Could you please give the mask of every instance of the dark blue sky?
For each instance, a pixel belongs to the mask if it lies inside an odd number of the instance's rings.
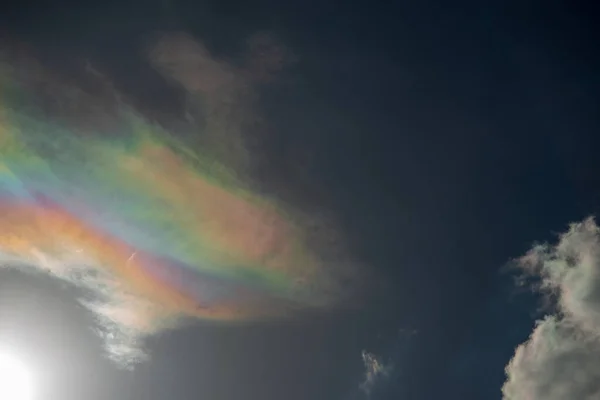
[[[69,70],[74,59],[89,58],[149,110],[177,110],[178,98],[159,85],[138,51],[157,30],[183,30],[198,36],[217,54],[235,55],[243,39],[257,30],[271,30],[296,54],[298,62],[284,73],[285,79],[262,96],[262,105],[274,132],[265,155],[273,165],[322,193],[318,200],[338,213],[357,255],[388,283],[357,311],[286,323],[240,329],[186,328],[153,341],[154,359],[133,373],[121,375],[91,354],[85,356],[98,372],[95,392],[84,399],[243,399],[354,400],[362,376],[361,351],[366,348],[394,361],[396,372],[372,394],[372,399],[500,399],[505,367],[515,348],[531,331],[537,305],[535,298],[516,291],[509,275],[500,272],[504,263],[526,251],[533,241],[550,239],[570,222],[596,212],[600,185],[596,160],[599,126],[600,61],[594,45],[599,36],[593,25],[598,13],[584,2],[534,1],[483,2],[477,1],[447,2],[424,1],[384,2],[251,1],[144,1],[21,4],[1,13],[5,33],[36,46],[43,59],[57,69]],[[297,154],[310,154],[310,167],[288,162]],[[401,330],[417,330],[409,339]],[[267,173],[275,186],[279,177]]]

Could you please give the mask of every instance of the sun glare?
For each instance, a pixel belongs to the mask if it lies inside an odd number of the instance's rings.
[[[25,365],[17,358],[8,354],[0,354],[0,399],[5,400],[33,400],[33,385],[31,373]]]

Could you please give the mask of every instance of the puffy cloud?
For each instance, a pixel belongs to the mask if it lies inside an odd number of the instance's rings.
[[[560,236],[556,244],[537,245],[528,253],[517,261],[516,265],[529,277],[536,279],[535,288],[547,296],[553,307],[551,314],[538,322],[528,341],[519,346],[506,369],[507,379],[503,388],[504,400],[533,400],[596,399],[600,397],[600,301],[600,229],[592,217],[581,222],[571,225],[569,230]]]

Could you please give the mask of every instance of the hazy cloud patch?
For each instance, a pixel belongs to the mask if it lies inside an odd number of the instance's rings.
[[[368,396],[371,392],[374,386],[379,383],[380,380],[388,378],[392,372],[394,368],[392,364],[383,362],[381,358],[372,353],[363,350],[361,355],[365,369],[364,379],[360,385],[360,389]]]

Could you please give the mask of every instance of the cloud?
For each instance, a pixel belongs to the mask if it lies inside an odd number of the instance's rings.
[[[175,319],[185,316],[185,313],[178,313],[173,304],[161,304],[159,299],[141,291],[132,282],[125,279],[117,273],[119,256],[113,257],[111,248],[94,245],[84,248],[84,242],[94,241],[94,233],[81,231],[74,234],[75,229],[66,218],[51,218],[48,212],[40,209],[28,208],[26,212],[23,206],[15,206],[0,202],[0,249],[0,268],[14,269],[23,272],[42,273],[69,283],[83,291],[82,303],[92,312],[97,323],[93,328],[104,339],[107,355],[121,366],[128,367],[147,359],[147,354],[142,344],[145,338],[171,326]]]
[[[197,148],[209,148],[213,156],[226,163],[240,175],[253,168],[257,161],[256,156],[264,131],[261,127],[263,120],[257,106],[259,85],[273,81],[281,70],[292,61],[292,56],[288,49],[274,37],[266,33],[258,33],[247,39],[244,60],[240,63],[234,63],[213,55],[204,44],[186,33],[173,33],[161,36],[150,49],[149,57],[153,66],[167,78],[179,85],[187,93],[186,110],[186,118],[196,126],[201,134],[197,136],[198,140],[193,146]]]
[[[190,320],[203,320],[223,323],[286,316],[302,308],[324,308],[337,306],[351,298],[358,274],[333,224],[320,215],[303,211],[254,185],[252,166],[264,156],[252,144],[259,114],[256,104],[257,85],[271,80],[283,64],[284,48],[267,36],[258,36],[248,42],[248,54],[240,65],[214,57],[202,43],[183,33],[162,36],[148,54],[155,68],[185,90],[192,124],[180,124],[181,129],[165,129],[126,104],[109,79],[88,65],[87,71],[105,90],[88,91],[72,82],[67,84],[37,64],[28,69],[9,63],[1,64],[0,119],[0,267],[36,270],[85,289],[84,304],[95,314],[97,331],[105,340],[108,356],[127,367],[146,358],[145,339]],[[369,359],[370,381],[382,374],[375,359]]]
[[[597,399],[600,395],[600,229],[592,217],[578,223],[572,224],[567,232],[561,235],[556,244],[538,245],[515,263],[526,276],[535,279],[535,288],[547,296],[552,306],[550,314],[538,322],[529,339],[517,348],[513,357],[506,368],[507,380],[502,388],[504,400],[534,400]]]
[[[238,66],[213,56],[203,43],[186,34],[176,33],[163,36],[153,43],[148,59],[163,75],[180,85],[188,96],[188,108],[197,132],[165,132],[122,103],[123,99],[108,77],[87,64],[85,79],[67,84],[37,62],[35,57],[21,57],[2,51],[2,104],[0,111],[0,267],[40,271],[84,289],[86,296],[82,301],[93,313],[97,322],[96,330],[105,341],[108,356],[123,366],[129,366],[148,358],[143,339],[180,324],[186,318],[230,320],[270,314],[272,297],[251,286],[260,281],[259,276],[236,279],[211,276],[183,264],[209,264],[205,259],[183,262],[172,254],[158,256],[158,244],[163,243],[165,252],[174,253],[195,241],[194,232],[188,232],[175,238],[175,232],[185,224],[211,239],[210,247],[234,247],[242,256],[236,262],[241,264],[267,247],[272,262],[278,262],[287,245],[283,230],[287,223],[261,204],[251,204],[252,193],[236,194],[248,188],[234,178],[229,192],[221,188],[223,182],[211,183],[200,173],[181,161],[188,155],[218,169],[249,172],[258,155],[249,148],[250,125],[259,118],[255,87],[282,66],[275,41],[263,35],[248,40],[247,66]],[[153,142],[153,155],[135,150],[124,157],[115,154],[117,137],[98,137],[105,126],[124,140],[135,144],[135,128],[161,137]],[[118,163],[126,158],[146,167],[151,183],[148,188],[142,189],[143,174]],[[197,224],[192,216],[200,206],[210,208],[210,219]],[[177,153],[165,143],[181,142],[186,149]],[[153,246],[155,255],[138,249],[161,237]],[[26,100],[21,104],[9,89],[9,85]],[[129,169],[135,178],[127,184],[123,179]],[[133,218],[123,216],[128,209],[140,214]],[[75,203],[84,203],[88,210],[82,214]],[[111,182],[106,179],[112,168],[117,172]],[[147,208],[152,203],[164,205],[160,210]],[[34,112],[38,106],[44,110],[41,117]],[[105,209],[94,216],[87,211]],[[134,129],[127,120],[138,121]],[[213,181],[220,175],[211,171]],[[48,146],[48,135],[52,136],[52,145]],[[45,199],[38,202],[38,193]]]
[[[363,350],[362,355],[363,362],[365,369],[364,381],[359,386],[362,391],[368,396],[369,396],[374,386],[378,384],[381,379],[384,379],[389,377],[393,370],[393,365],[390,363],[387,364],[381,361],[381,359],[372,353]]]

